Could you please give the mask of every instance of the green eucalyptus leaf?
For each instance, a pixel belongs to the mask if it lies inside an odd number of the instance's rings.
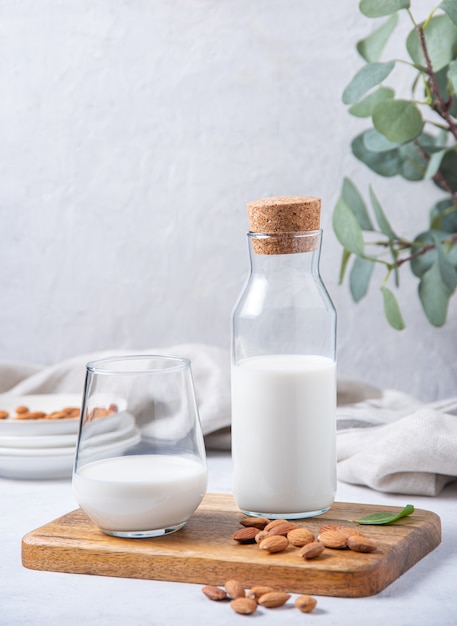
[[[441,162],[439,170],[440,173],[446,181],[449,187],[455,191],[457,191],[457,153],[453,150],[447,152],[444,156]],[[438,181],[434,179],[435,184],[436,184],[447,192],[448,190]]]
[[[452,292],[454,291],[457,285],[457,269],[451,262],[449,254],[445,253],[441,240],[435,233],[433,236],[436,248],[441,279],[446,287]]]
[[[447,75],[449,79],[452,90],[455,96],[457,93],[457,60],[453,60],[449,65],[449,67]]]
[[[348,110],[351,115],[362,118],[371,117],[375,106],[381,101],[394,98],[395,93],[393,89],[381,86],[380,87],[352,106]]]
[[[402,161],[398,150],[393,150],[381,153],[371,151],[366,148],[364,140],[365,133],[362,133],[355,138],[351,145],[354,156],[361,161],[371,169],[378,174],[385,177],[391,177],[400,173]]]
[[[430,214],[431,220],[431,229],[438,230],[447,233],[457,233],[457,207],[450,198],[438,202],[432,209]],[[451,255],[453,253],[455,246],[451,251]]]
[[[364,255],[364,244],[362,230],[356,218],[349,207],[341,196],[340,196],[335,207],[333,215],[333,228],[336,236],[345,249],[359,256]]]
[[[381,290],[383,296],[384,310],[385,315],[387,320],[392,327],[397,330],[402,330],[405,328],[405,324],[402,315],[396,298],[392,291],[388,288],[382,285]]]
[[[428,163],[424,178],[426,179],[430,179],[434,177],[438,171],[440,167],[442,161],[446,153],[446,150],[442,150],[432,154]]]
[[[456,26],[457,26],[457,4],[456,0],[443,0],[440,5],[440,8],[447,13],[447,14]]]
[[[388,139],[392,142],[397,143],[405,143],[413,140],[421,133],[424,124],[421,113],[415,103],[407,100],[392,100],[382,102],[377,105],[373,112],[373,123],[375,128]]]
[[[357,49],[360,55],[368,62],[375,62],[379,61],[385,46],[396,26],[398,21],[398,16],[395,12],[379,28],[374,31],[367,37],[357,43]]]
[[[373,208],[378,225],[382,232],[390,239],[396,239],[397,237],[392,229],[388,220],[385,215],[383,210],[371,186],[370,186],[369,190],[371,203]]]
[[[383,81],[391,72],[395,65],[395,60],[383,63],[368,63],[358,71],[351,81],[344,90],[342,98],[344,104],[353,104],[357,102],[371,89]]]
[[[382,512],[374,513],[359,519],[355,521],[360,524],[373,525],[386,525],[394,522],[404,517],[411,515],[415,509],[413,505],[407,504],[398,514],[387,512]]]
[[[457,27],[447,14],[432,17],[428,23],[425,30],[425,39],[428,52],[433,70],[437,72],[443,68],[456,58],[457,54]],[[406,46],[409,54],[414,63],[425,68],[426,62],[422,48],[418,31],[415,27],[407,37]]]
[[[385,136],[380,133],[375,129],[371,129],[366,131],[364,135],[364,142],[366,147],[369,151],[376,152],[386,152],[398,148],[400,144],[394,143],[389,141]]]
[[[439,260],[437,259],[433,264],[422,276],[418,287],[419,296],[423,309],[430,323],[437,327],[443,326],[446,320],[448,304],[451,292],[446,285],[442,282]]]
[[[411,254],[413,257],[410,262],[410,266],[411,270],[416,277],[420,278],[430,269],[437,259],[437,252],[434,246],[433,236],[434,232],[430,230],[419,234],[414,240],[410,250]],[[427,250],[429,246],[431,249]],[[436,231],[440,234],[440,231]]]
[[[342,257],[340,268],[339,281],[338,281],[340,285],[343,283],[348,263],[351,256],[351,252],[343,248],[343,252]]]
[[[423,150],[428,154],[432,154],[440,151],[446,149],[448,130],[441,129],[436,137],[427,133],[422,133],[415,141],[420,147]]]
[[[371,221],[363,198],[354,184],[349,178],[345,178],[343,182],[342,196],[344,200],[349,207],[356,218],[361,228],[366,231],[370,231],[374,229]]]
[[[382,17],[396,12],[402,9],[406,9],[410,7],[410,0],[361,0],[359,6],[360,11],[367,17],[372,18]]]
[[[409,143],[403,144],[399,147],[399,153],[402,160],[400,171],[400,175],[407,180],[412,181],[418,181],[424,178],[427,166],[427,162],[413,141]]]
[[[352,266],[350,274],[350,290],[354,301],[359,302],[367,293],[369,284],[374,268],[374,262],[360,257],[356,257]]]

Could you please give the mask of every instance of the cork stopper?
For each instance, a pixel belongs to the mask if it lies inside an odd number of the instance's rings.
[[[251,201],[247,205],[249,224],[251,233],[260,233],[265,236],[253,239],[253,249],[258,254],[286,254],[310,251],[317,249],[319,241],[318,235],[305,235],[320,230],[320,220],[321,198],[302,196],[282,196]]]

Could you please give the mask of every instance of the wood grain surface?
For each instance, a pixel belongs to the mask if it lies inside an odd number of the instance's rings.
[[[25,535],[22,541],[22,564],[31,569],[72,573],[221,585],[231,577],[240,580],[246,588],[258,584],[266,584],[288,592],[347,597],[372,596],[385,588],[435,548],[441,542],[441,526],[439,517],[431,511],[417,510],[411,515],[387,526],[360,526],[351,521],[378,511],[398,512],[401,508],[336,502],[328,512],[318,517],[298,521],[299,525],[311,529],[315,534],[323,524],[354,525],[377,544],[377,551],[370,553],[357,553],[347,549],[337,550],[326,549],[317,559],[307,561],[297,556],[298,549],[291,547],[285,552],[272,554],[259,550],[257,544],[241,545],[233,541],[232,534],[241,527],[239,521],[243,516],[237,508],[231,496],[208,494],[196,512],[183,529],[171,535],[147,539],[122,539],[103,534],[79,508]]]

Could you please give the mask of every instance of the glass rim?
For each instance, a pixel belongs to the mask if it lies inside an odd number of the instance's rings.
[[[191,364],[191,360],[183,356],[164,354],[138,354],[134,355],[124,355],[112,356],[94,360],[86,363],[86,370],[93,374],[116,375],[136,375],[156,373],[165,374],[189,368]],[[148,360],[159,360],[173,365],[150,367],[143,369],[117,369],[106,367],[110,364],[135,361],[144,361]]]
[[[322,228],[317,230],[307,231],[281,232],[275,233],[262,232],[258,232],[248,231],[247,236],[251,239],[289,239],[300,238],[315,237],[323,234]]]

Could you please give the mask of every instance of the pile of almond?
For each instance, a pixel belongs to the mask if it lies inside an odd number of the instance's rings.
[[[78,418],[80,415],[80,408],[76,407],[66,407],[60,410],[47,413],[43,411],[32,411],[26,406],[16,406],[15,413],[12,417],[13,420],[40,420],[44,419],[49,420],[55,419]],[[9,411],[0,410],[0,419],[6,419],[10,417]]]
[[[11,416],[11,419],[16,420],[53,420],[79,418],[80,416],[80,408],[76,407],[66,407],[60,410],[51,412],[37,411],[32,411],[26,406],[19,406],[14,410],[15,414]],[[108,408],[96,407],[89,412],[87,416],[87,421],[102,417],[106,417],[118,411],[118,408],[116,404],[110,404]],[[10,413],[4,410],[0,410],[0,420],[7,419],[10,417]]]
[[[285,592],[277,591],[272,587],[268,586],[258,585],[246,590],[240,582],[232,579],[227,581],[223,587],[211,585],[207,585],[202,588],[203,594],[211,600],[218,601],[229,600],[231,608],[238,614],[249,615],[255,612],[259,606],[266,608],[276,608],[285,605],[292,596]],[[294,604],[296,608],[305,613],[310,612],[316,607],[317,603],[316,599],[308,595],[300,595],[295,600]]]
[[[245,517],[240,522],[243,528],[233,533],[232,538],[240,544],[257,543],[259,548],[270,553],[282,552],[291,547],[299,548],[297,555],[305,559],[317,558],[326,548],[335,549],[343,549],[348,548],[353,551],[366,553],[375,551],[377,546],[371,539],[363,535],[357,528],[335,525],[327,525],[320,528],[317,537],[308,529],[288,520],[280,519],[271,521],[263,517],[255,518]]]

